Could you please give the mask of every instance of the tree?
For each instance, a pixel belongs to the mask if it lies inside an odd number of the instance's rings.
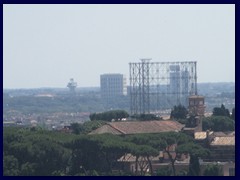
[[[188,175],[191,176],[199,176],[200,172],[200,168],[199,159],[196,155],[191,155],[190,160],[189,166],[189,170]]]
[[[234,120],[231,119],[231,118],[224,116],[213,116],[209,117],[203,118],[202,125],[204,131],[211,129],[211,130],[216,131],[234,131],[235,129],[235,124]]]
[[[153,174],[152,165],[150,158],[150,156],[157,156],[159,153],[156,149],[150,146],[146,145],[136,145],[131,147],[135,147],[133,148],[132,148],[130,153],[136,157],[135,164],[135,174],[138,175],[138,166],[140,169],[140,176],[145,175],[146,172],[149,167],[151,175]]]
[[[207,166],[204,172],[204,176],[222,176],[223,175],[221,171],[221,167],[217,164],[211,164],[207,165]]]
[[[37,164],[35,163],[31,163],[27,162],[21,165],[21,173],[19,174],[26,176],[30,176],[35,174],[37,172],[35,172]]]
[[[82,125],[82,129],[81,133],[83,134],[87,134],[96,129],[104,125],[105,123],[106,125],[106,121],[96,120],[92,120],[94,121],[87,121]]]
[[[52,175],[53,172],[62,172],[66,175],[66,168],[71,155],[71,150],[65,147],[65,142],[72,140],[72,134],[67,134],[56,132],[37,129],[35,131],[31,131],[29,128],[4,128],[4,132],[3,136],[5,142],[4,146],[4,171],[9,175],[26,175],[30,176],[45,175]],[[14,167],[14,171],[10,170]],[[11,131],[13,129],[16,131]]]
[[[175,166],[175,162],[177,159],[176,153],[174,152],[174,148],[179,146],[180,145],[188,143],[193,141],[193,139],[185,134],[181,133],[173,132],[163,132],[165,133],[153,134],[140,134],[134,135],[127,137],[128,141],[132,142],[139,145],[148,145],[159,151],[163,151],[168,154],[169,159],[171,163],[172,171],[172,172],[175,177],[176,173]]]
[[[175,177],[176,175],[175,162],[179,156],[178,157],[179,153],[183,153],[179,151],[179,147],[183,146],[188,143],[193,141],[193,139],[185,134],[181,133],[172,132],[168,132],[166,133],[162,133],[162,141],[160,146],[162,146],[163,147],[165,152],[168,154],[171,164],[172,168],[172,172]],[[173,144],[176,148],[175,151],[175,156],[172,152],[172,148],[170,148]]]
[[[191,116],[187,118],[186,123],[186,127],[196,127],[197,125],[196,116]]]
[[[195,144],[192,142],[190,143],[184,144],[177,147],[177,153],[186,153],[190,154],[190,159],[189,170],[188,175],[193,176],[199,176],[200,174],[200,168],[199,161],[199,157],[205,157],[209,155],[210,153],[210,151],[197,144]]]
[[[72,156],[70,173],[73,175],[79,173],[79,167],[82,167],[86,173],[94,170],[98,172],[99,173],[111,174],[113,168],[116,164],[118,159],[128,152],[129,153],[130,152],[129,143],[123,141],[122,137],[113,135],[111,134],[103,134],[99,135],[82,135],[80,136],[72,142],[72,151],[73,155]]]
[[[74,134],[79,134],[83,131],[83,127],[82,124],[76,123],[72,123],[71,125],[71,129],[72,129]]]
[[[160,136],[161,137],[163,137],[159,134],[134,134],[136,135],[132,135],[125,137],[125,141],[133,143],[139,146],[133,146],[133,150],[131,150],[131,154],[135,155],[136,156],[135,165],[135,173],[137,174],[138,167],[140,167],[140,173],[141,175],[145,174],[144,168],[149,167],[151,175],[153,175],[152,164],[150,158],[150,156],[156,156],[160,153],[158,152],[164,148],[160,145],[162,144]]]
[[[18,161],[14,156],[10,155],[4,155],[3,158],[3,175],[6,176],[15,176],[19,175],[19,165]]]
[[[142,121],[157,120],[162,120],[162,117],[160,117],[154,114],[139,114],[141,115],[137,114],[135,114],[131,116],[131,118],[136,119]]]
[[[175,119],[186,119],[188,112],[186,108],[182,105],[181,104],[177,106],[174,106],[173,110],[171,112],[170,118]]]
[[[157,169],[156,174],[158,176],[171,176],[172,170],[171,172],[171,168],[167,167],[165,167]]]
[[[213,116],[225,116],[230,117],[230,114],[228,108],[227,110],[223,104],[222,103],[221,107],[215,107],[213,110]]]
[[[108,111],[100,113],[96,113],[90,114],[89,118],[90,118],[91,121],[96,120],[110,121],[110,123],[113,119],[117,121],[122,119],[125,118],[129,117],[129,115],[126,111],[122,110],[111,110],[113,111]]]

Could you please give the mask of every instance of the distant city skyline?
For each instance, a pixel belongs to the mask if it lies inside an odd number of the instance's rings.
[[[230,4],[208,5],[171,5],[167,4],[151,5],[80,5],[23,5],[3,4],[3,88],[38,88],[47,87],[66,88],[70,78],[74,78],[79,87],[100,87],[100,74],[116,73],[125,74],[129,86],[129,62],[140,62],[140,58],[152,58],[151,62],[197,61],[197,82],[235,82],[235,5]]]

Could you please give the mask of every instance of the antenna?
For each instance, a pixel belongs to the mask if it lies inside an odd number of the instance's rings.
[[[75,80],[72,78],[71,78],[67,85],[67,86],[69,89],[71,93],[75,93],[75,88],[77,87],[77,83],[73,81]]]

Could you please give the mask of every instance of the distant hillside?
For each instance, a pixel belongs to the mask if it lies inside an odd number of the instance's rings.
[[[234,93],[235,95],[235,83],[231,82],[221,82],[217,83],[198,83],[198,94],[204,95],[204,96],[208,95],[206,96],[211,96],[216,95],[222,93]]]

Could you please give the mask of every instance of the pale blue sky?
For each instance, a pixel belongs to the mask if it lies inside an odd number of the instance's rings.
[[[235,82],[235,5],[16,5],[4,4],[3,10],[3,88],[10,88],[66,87],[70,77],[77,81],[79,87],[100,86],[100,74],[109,73],[122,73],[129,77],[129,62],[139,62],[139,58],[152,58],[152,62],[177,61],[197,61],[198,82]]]

